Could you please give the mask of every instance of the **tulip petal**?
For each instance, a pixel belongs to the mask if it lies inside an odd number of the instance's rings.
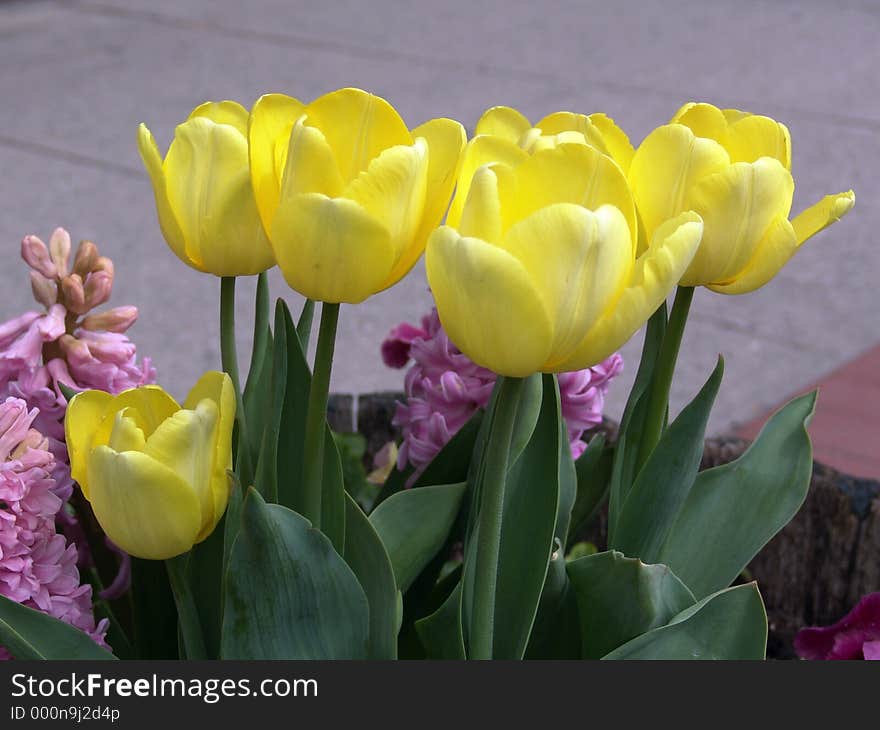
[[[629,228],[632,242],[631,260],[635,258],[638,230],[635,205],[626,178],[620,168],[612,159],[595,148],[585,145],[564,145],[557,148],[537,152],[519,166],[516,171],[517,186],[515,190],[516,200],[507,200],[502,195],[502,207],[506,227],[549,205],[562,202],[571,203],[593,210],[607,204],[617,207],[623,214]]]
[[[569,112],[555,112],[545,117],[535,125],[545,135],[559,135],[568,132],[575,132],[582,135],[587,144],[596,148],[605,154],[610,154],[601,131],[593,124],[590,118],[585,115]]]
[[[115,452],[107,446],[98,446],[91,454],[88,461],[88,480],[91,486],[89,501],[100,524],[110,539],[126,552],[136,557],[155,560],[170,558],[185,552],[194,544],[200,528],[200,508],[198,499],[193,489],[172,470],[140,452]]]
[[[261,225],[251,185],[246,138],[236,129],[226,124],[218,124],[204,117],[196,117],[178,126],[164,164],[169,200],[185,235],[187,256],[205,270],[219,276],[250,275],[260,273],[273,265],[272,252]]]
[[[487,135],[504,139],[514,144],[518,144],[523,135],[533,127],[528,119],[517,110],[507,106],[494,106],[485,111],[478,121],[475,128],[475,135]]]
[[[355,202],[344,198],[330,198],[317,194],[305,194],[282,202],[273,222],[272,240],[279,266],[288,284],[305,297],[318,301],[358,303],[381,289],[394,264],[395,254],[388,229]]]
[[[230,100],[226,100],[218,102],[205,102],[194,109],[187,119],[203,117],[211,120],[218,124],[226,124],[238,130],[243,136],[247,137],[248,117],[248,112],[240,103]]]
[[[126,414],[132,409],[124,409],[117,412],[113,417],[113,426],[107,445],[116,452],[129,451],[143,451],[146,442],[144,433],[134,418]]]
[[[427,185],[428,149],[424,139],[420,139],[410,146],[397,146],[386,149],[372,160],[368,168],[352,181],[343,196],[354,201],[388,230],[396,264],[407,250],[414,245],[415,237],[423,215]]]
[[[479,168],[473,177],[463,211],[460,222],[457,228],[461,236],[476,238],[492,243],[499,243],[502,237],[502,217],[497,174],[491,165],[486,165]]]
[[[853,190],[847,192],[826,196],[820,201],[802,212],[791,221],[799,246],[814,235],[840,219],[854,207],[855,197]]]
[[[692,187],[685,199],[685,206],[702,216],[704,223],[704,232],[700,248],[682,280],[684,286],[694,286],[732,281],[748,264],[772,221],[778,217],[787,217],[795,186],[790,173],[777,159],[764,157],[753,163],[735,163],[718,173],[705,177]]]
[[[318,193],[331,197],[339,196],[343,190],[343,182],[338,170],[333,152],[320,129],[307,125],[307,117],[303,116],[293,125],[283,167],[283,171],[279,201],[304,193]]]
[[[698,214],[688,211],[662,224],[657,230],[646,252],[635,262],[626,289],[586,335],[576,350],[563,362],[556,366],[558,371],[573,371],[592,366],[608,357],[632,337],[670,293],[687,267],[699,245],[703,226]]]
[[[350,181],[367,168],[371,161],[387,148],[399,145],[412,145],[413,139],[405,124],[395,109],[385,99],[354,88],[345,88],[324,95],[310,103],[305,110],[310,124],[321,129],[334,153],[343,181]]]
[[[214,470],[210,480],[214,503],[214,516],[218,520],[225,510],[228,501],[230,488],[227,471],[232,468],[232,435],[236,412],[236,401],[231,379],[228,374],[217,371],[209,371],[203,375],[190,391],[184,404],[184,409],[195,410],[202,401],[207,400],[214,402],[218,406],[219,416],[214,448]]]
[[[689,128],[696,136],[713,140],[726,147],[728,139],[728,120],[722,110],[712,104],[690,102],[683,105],[671,119],[671,123],[681,124]]]
[[[484,135],[473,138],[468,144],[465,149],[455,193],[447,215],[446,224],[456,228],[461,220],[462,211],[467,198],[472,179],[477,169],[486,164],[503,164],[513,168],[529,158],[528,154],[514,143],[500,137]]]
[[[285,161],[287,147],[293,125],[303,112],[305,105],[298,100],[283,94],[267,94],[260,97],[254,104],[249,117],[247,133],[251,179],[256,202],[260,216],[266,231],[271,231],[273,218],[279,203],[280,187],[284,166],[276,164],[277,160]]]
[[[68,452],[72,478],[79,483],[87,497],[87,460],[91,447],[93,435],[107,414],[114,399],[111,394],[97,390],[87,390],[76,395],[69,403],[66,412],[64,424],[65,428],[65,440]]]
[[[193,410],[183,409],[164,421],[148,439],[143,452],[174,472],[195,492],[200,504],[200,530],[195,542],[204,539],[213,529],[220,516],[216,514],[212,484],[214,472],[215,449],[219,411],[217,404],[209,399],[203,399]]]
[[[786,216],[780,216],[773,221],[764,235],[751,260],[743,271],[739,273],[728,283],[709,284],[710,289],[718,293],[733,295],[746,293],[756,290],[770,281],[797,251],[798,244],[794,229]]]
[[[612,118],[602,113],[589,114],[590,121],[600,131],[609,154],[626,174],[629,170],[635,151],[627,135],[616,123]]]
[[[450,119],[438,118],[429,121],[412,130],[413,139],[424,138],[428,146],[427,188],[423,216],[412,246],[406,250],[390,274],[385,286],[391,286],[407,274],[423,252],[430,233],[439,225],[447,211],[461,166],[463,150],[467,141],[465,130],[459,122]]]
[[[163,236],[174,254],[186,264],[201,271],[205,271],[198,264],[189,257],[186,251],[186,241],[182,230],[169,201],[165,174],[163,168],[163,162],[156,143],[149,129],[142,122],[138,129],[138,146],[140,155],[149,175],[154,193],[158,219]]]
[[[684,202],[685,197],[695,182],[706,176],[722,170],[729,166],[729,156],[722,146],[713,140],[695,136],[689,128],[681,124],[671,124],[657,128],[648,135],[635,153],[629,172],[629,177],[635,201],[649,238],[660,224],[687,209]]]
[[[549,360],[542,369],[553,370],[554,362],[563,360],[577,345],[603,312],[616,301],[628,279],[634,258],[629,227],[623,215],[615,206],[602,206],[595,213],[580,206],[568,203],[560,203],[545,207],[512,226],[506,233],[502,246],[521,262],[541,296],[553,323],[554,333]]]
[[[746,115],[729,125],[728,136],[725,146],[733,162],[753,162],[762,157],[771,157],[777,159],[787,169],[791,170],[791,141],[789,131],[785,125],[765,116],[757,115]]]
[[[445,226],[436,229],[429,240],[426,255],[427,277],[435,299],[440,319],[452,342],[473,361],[502,375],[524,377],[540,370],[549,355],[553,336],[551,318],[525,267],[511,254],[499,247],[479,239],[460,236],[455,229]]]

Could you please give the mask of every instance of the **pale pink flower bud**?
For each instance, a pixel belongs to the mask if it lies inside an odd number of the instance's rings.
[[[112,271],[98,270],[89,274],[85,282],[84,291],[85,300],[83,312],[88,311],[93,308],[99,306],[109,300],[112,291],[113,275]]]
[[[135,322],[138,316],[138,311],[136,307],[132,306],[122,306],[97,314],[90,314],[82,321],[80,325],[83,329],[95,331],[104,331],[118,333],[122,333],[128,330]]]
[[[57,269],[50,256],[48,249],[41,239],[33,235],[28,235],[23,238],[21,245],[21,254],[26,263],[33,269],[41,274],[48,279],[54,279],[57,274]]]
[[[49,249],[51,256],[57,270],[58,276],[62,277],[67,276],[69,259],[71,248],[71,240],[68,232],[64,229],[59,227],[55,229],[50,238]]]
[[[114,266],[112,261],[109,257],[99,256],[92,268],[92,272],[103,271],[108,271],[112,278],[114,272]]]
[[[82,280],[78,274],[71,274],[63,278],[61,282],[65,306],[71,311],[78,314],[84,313],[88,309],[85,305],[85,293]]]
[[[31,271],[30,275],[32,291],[34,299],[48,308],[57,303],[58,292],[57,291],[57,284],[36,271]]]
[[[84,278],[87,274],[91,272],[99,257],[97,246],[93,242],[86,240],[82,240],[79,245],[74,261],[73,271]]]

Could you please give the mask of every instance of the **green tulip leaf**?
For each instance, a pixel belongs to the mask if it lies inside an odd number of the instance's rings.
[[[340,456],[336,441],[329,426],[325,424],[324,463],[323,474],[321,514],[321,530],[331,541],[338,552],[344,554],[346,530],[345,522],[346,518],[346,495],[343,470]]]
[[[131,587],[130,591],[132,606],[133,639],[137,658],[151,660],[169,660],[178,658],[178,615],[166,568],[164,562],[131,557]]]
[[[221,658],[250,659],[363,659],[368,657],[370,614],[368,599],[354,572],[339,555],[328,538],[297,513],[281,505],[267,504],[254,489],[250,489],[242,507],[241,526],[230,557],[226,582]]]
[[[369,519],[388,552],[398,588],[402,592],[406,592],[428,563],[432,561],[445,543],[458,514],[466,484],[455,484],[423,487],[406,490],[393,495],[373,511]]]
[[[432,614],[415,622],[415,629],[424,648],[428,659],[439,659],[462,660],[466,658],[464,642],[462,634],[462,585],[460,581],[441,606]]]
[[[56,660],[65,659],[88,660],[113,660],[117,657],[98,645],[84,632],[45,613],[22,605],[0,594],[0,645],[5,646],[14,658],[21,660]]]
[[[609,540],[609,547],[649,563],[660,563],[660,552],[673,524],[695,481],[704,448],[705,430],[709,415],[723,375],[723,359],[719,358],[718,364],[702,389],[662,434],[660,440],[640,471],[621,509],[613,540]]]
[[[639,367],[623,413],[618,431],[617,441],[613,454],[613,463],[609,486],[609,541],[615,536],[619,514],[633,484],[636,472],[640,437],[643,428],[647,410],[647,396],[656,363],[658,359],[667,322],[667,309],[664,301],[648,320]]]
[[[649,565],[615,551],[608,551],[576,559],[568,563],[567,572],[577,604],[580,621],[580,636],[583,659],[597,659],[634,638],[651,630],[664,625],[686,608],[694,604],[696,600],[688,589],[665,565]]]
[[[539,416],[530,439],[520,455],[510,468],[505,489],[496,585],[492,657],[502,659],[521,659],[525,652],[536,616],[554,544],[560,498],[560,475],[561,411],[559,391],[555,376],[543,375],[543,398]],[[469,644],[474,569],[478,536],[475,528],[465,549],[465,564],[463,582],[463,617],[465,624],[465,643]],[[477,476],[476,495],[482,490]]]
[[[728,586],[765,544],[791,520],[805,500],[812,475],[812,449],[806,428],[814,413],[816,396],[814,392],[793,400],[772,416],[750,448],[735,461],[700,473],[677,517],[660,554],[662,560],[674,570],[700,598]]]
[[[600,433],[591,439],[587,448],[578,460],[574,463],[576,474],[576,498],[571,514],[571,526],[569,537],[569,543],[595,514],[608,494],[614,453],[613,447],[605,447],[605,435]]]
[[[412,487],[422,487],[432,485],[465,482],[467,478],[469,465],[474,448],[474,444],[483,419],[483,410],[478,410],[441,450],[414,481]],[[377,497],[374,509],[391,496],[403,490],[413,473],[412,466],[402,470],[393,469]]]
[[[346,493],[346,548],[345,559],[364,589],[369,605],[370,633],[368,659],[397,659],[397,635],[400,628],[398,610],[399,593],[391,563],[380,538],[366,516],[354,500]]]
[[[526,659],[581,659],[581,631],[576,596],[566,571],[566,560],[561,550],[556,550],[552,557],[542,593],[534,626],[533,626],[525,656]]]
[[[761,660],[765,658],[767,635],[767,618],[762,599],[755,582],[726,589],[709,596],[675,616],[667,625],[652,630],[635,638],[606,655],[602,659],[669,660]]]
[[[542,376],[539,372],[525,379],[519,399],[511,442],[509,460],[514,463],[530,440],[539,417],[543,398],[543,387]]]

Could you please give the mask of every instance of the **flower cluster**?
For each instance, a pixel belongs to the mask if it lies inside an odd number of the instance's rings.
[[[137,319],[137,307],[125,306],[98,313],[90,312],[108,301],[112,292],[114,269],[111,259],[99,255],[96,245],[89,241],[82,241],[71,263],[71,238],[66,230],[59,228],[53,232],[48,246],[36,236],[25,236],[21,246],[22,257],[29,266],[32,289],[36,300],[46,308],[44,312],[29,312],[0,325],[0,395],[18,396],[40,412],[35,426],[47,436],[50,449],[55,457],[55,492],[64,502],[70,498],[73,483],[70,478],[63,423],[67,402],[59,385],[78,391],[96,389],[113,393],[155,381],[156,373],[148,357],[137,363],[135,345],[124,335]]]
[[[56,460],[48,448],[48,439],[32,427],[38,416],[37,408],[29,410],[24,400],[9,397],[0,406],[0,594],[14,601],[42,611],[86,632],[103,647],[108,622],[104,618],[96,625],[92,610],[92,587],[81,583],[77,563],[77,548],[56,531],[55,518],[63,503],[55,492],[52,474]],[[8,651],[0,645],[0,659],[10,659]]]
[[[496,379],[495,373],[474,363],[451,342],[441,324],[435,308],[430,314],[422,318],[421,327],[404,322],[393,328],[381,347],[383,360],[389,367],[402,368],[412,359],[413,363],[405,377],[406,403],[398,403],[393,423],[403,430],[404,441],[398,456],[398,468],[403,469],[409,462],[419,473],[477,410],[487,405]],[[587,445],[581,438],[584,432],[601,423],[604,400],[610,381],[622,371],[623,359],[616,353],[591,368],[559,374],[559,383],[562,408],[573,458],[578,459]]]

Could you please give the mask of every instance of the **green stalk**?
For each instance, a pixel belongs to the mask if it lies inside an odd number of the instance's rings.
[[[303,470],[303,487],[304,491],[303,514],[315,528],[320,529],[321,519],[324,446],[329,388],[339,311],[339,304],[324,303],[322,305],[321,316],[308,404],[304,449],[305,459]]]
[[[478,518],[478,530],[472,617],[472,630],[470,636],[470,659],[491,659],[493,651],[495,600],[504,502],[511,443],[517,411],[524,380],[498,376],[501,381],[494,416],[489,433],[484,458],[485,470],[483,475]]]
[[[220,331],[221,361],[223,369],[229,376],[233,385],[236,401],[237,440],[236,467],[243,483],[248,485],[252,475],[249,456],[248,434],[238,369],[235,335],[235,277],[221,277],[220,316]]]
[[[678,286],[675,298],[665,331],[660,351],[651,382],[644,426],[639,447],[636,471],[646,462],[662,436],[666,421],[671,384],[678,357],[681,342],[695,288]]]
[[[179,626],[182,636],[187,660],[208,659],[196,604],[185,574],[188,560],[187,553],[165,561],[171,587],[177,609]]]

